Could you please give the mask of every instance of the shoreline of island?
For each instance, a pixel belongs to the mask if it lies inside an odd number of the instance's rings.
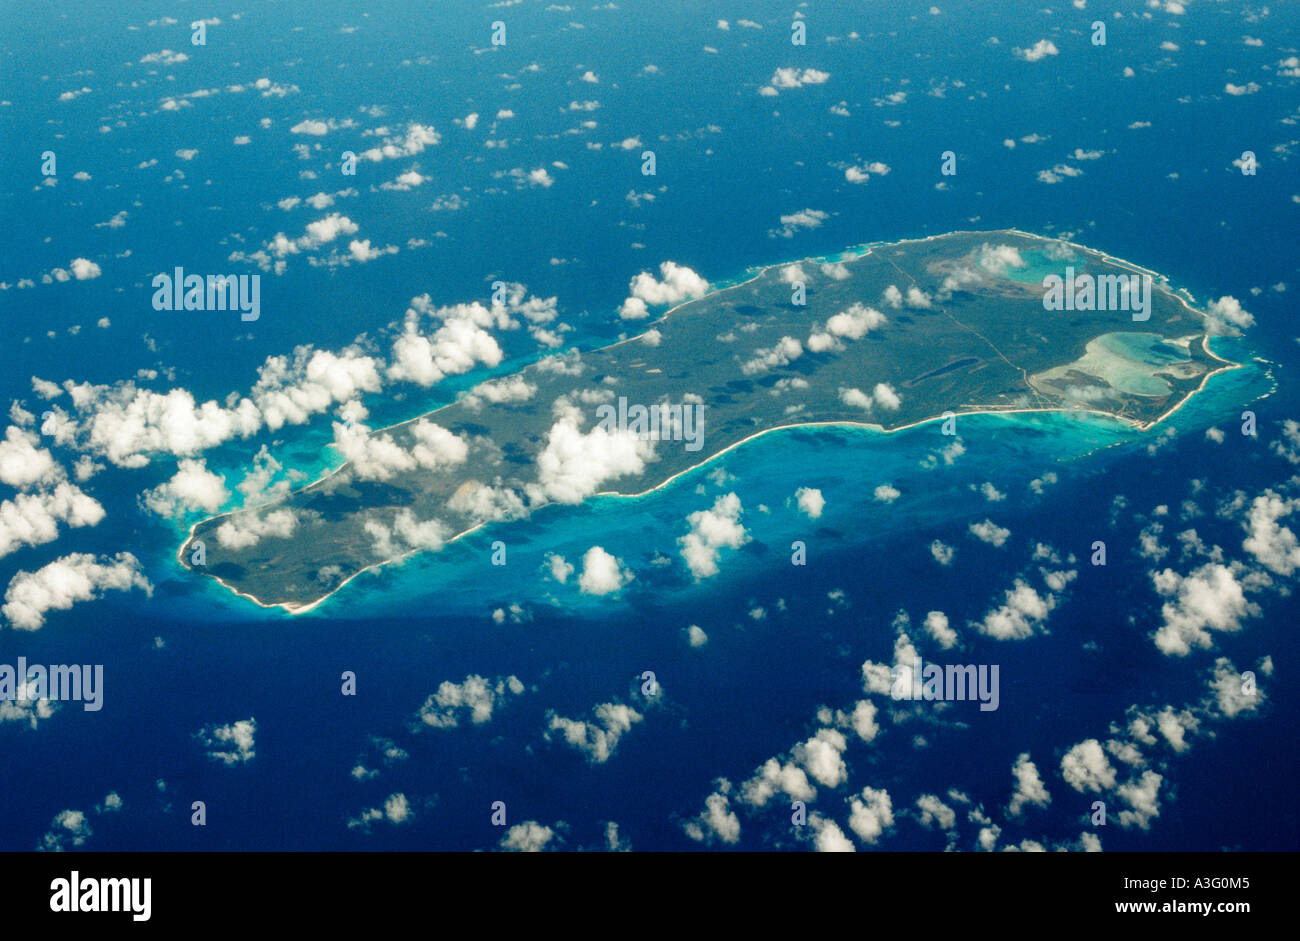
[[[666,322],[673,313],[695,302],[753,282],[772,270],[805,263],[825,264],[855,252],[854,261],[869,256],[879,246],[923,243],[953,236],[1009,233],[1029,239],[1057,242],[1138,273],[1150,275],[1164,292],[1177,300],[1186,311],[1205,322],[1209,316],[1193,308],[1181,291],[1172,289],[1166,276],[1124,259],[1062,238],[1051,239],[1013,228],[988,230],[960,230],[928,236],[884,242],[862,243],[832,254],[816,255],[764,265],[748,277],[672,306],[656,319],[648,322],[640,333],[584,352],[597,353],[641,339],[658,324]],[[1076,406],[1068,408],[980,408],[950,413],[955,417],[979,415],[1056,414],[1087,414],[1107,418],[1145,433],[1167,419],[1205,389],[1211,377],[1246,366],[1223,357],[1210,350],[1211,333],[1202,332],[1200,346],[1207,357],[1223,365],[1206,372],[1197,388],[1188,392],[1172,408],[1146,423],[1103,410]],[[866,429],[882,434],[892,434],[946,419],[947,412],[888,429],[879,423],[845,419],[780,425],[760,430],[721,449],[700,462],[674,474],[653,487],[632,495],[603,490],[590,496],[624,499],[641,499],[659,492],[680,478],[711,463],[751,441],[776,432],[833,427]],[[354,572],[325,594],[307,603],[283,602],[268,603],[242,591],[216,575],[204,573],[237,596],[246,599],[265,609],[279,608],[293,616],[311,611],[365,572],[407,560],[411,556],[428,550],[419,546],[390,559],[373,562]],[[194,571],[182,561],[185,548],[193,539],[199,525],[257,508],[242,508],[193,522],[176,553],[176,560],[186,571]],[[448,403],[409,419],[373,430],[372,434],[394,429],[434,416],[457,402]],[[437,551],[491,524],[507,520],[485,520],[446,539]],[[307,486],[304,491],[324,483],[348,466],[346,461]],[[537,364],[533,363],[507,375],[519,375]],[[528,515],[555,504],[545,503],[530,511]]]
[[[616,491],[600,491],[590,496],[629,500],[646,498],[667,488],[680,478],[697,471],[752,441],[775,433],[824,428],[857,428],[884,435],[890,435],[946,420],[947,412],[888,429],[879,423],[844,419],[790,424],[760,430],[725,447],[699,462],[674,474],[647,490],[629,494]],[[1202,342],[1203,351],[1224,365],[1205,374],[1197,388],[1186,393],[1176,405],[1147,423],[1100,409],[1082,408],[980,408],[951,413],[954,418],[991,415],[1050,414],[1070,415],[1083,414],[1109,419],[1143,433],[1149,431],[1174,414],[1201,392],[1213,376],[1246,366],[1224,359],[1208,349],[1209,336],[1205,335]],[[355,572],[319,598],[304,603],[284,602],[267,603],[234,587],[216,575],[207,575],[228,590],[266,609],[280,608],[292,615],[307,613],[330,598],[356,578],[369,571],[404,561],[414,555],[431,550],[417,546],[390,559],[373,562]],[[510,520],[485,520],[446,539],[437,551],[487,526]],[[177,553],[177,561],[188,570],[181,558],[197,527],[207,521],[232,514],[222,514],[194,523]],[[563,505],[549,502],[530,509],[529,516],[550,506]]]

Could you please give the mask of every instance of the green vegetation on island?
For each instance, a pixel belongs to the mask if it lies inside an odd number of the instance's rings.
[[[1233,366],[1210,353],[1205,342],[1213,325],[1158,279],[1145,282],[1147,310],[1137,314],[1137,293],[1120,305],[1114,288],[1152,273],[1074,244],[1013,231],[996,230],[877,245],[837,260],[810,260],[767,267],[750,280],[680,305],[627,340],[596,350],[559,354],[477,387],[457,401],[410,422],[367,434],[341,468],[272,505],[217,516],[194,525],[178,560],[261,604],[304,611],[365,569],[444,543],[486,523],[525,516],[548,503],[578,503],[595,493],[642,494],[758,434],[782,428],[823,423],[865,423],[892,430],[951,414],[995,411],[1088,409],[1149,428],[1199,389],[1210,373]],[[1066,276],[1106,279],[1105,309],[1047,309],[1044,280]],[[195,540],[203,542],[202,566],[195,565]]]

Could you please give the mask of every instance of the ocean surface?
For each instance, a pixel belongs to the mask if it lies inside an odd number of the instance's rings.
[[[1215,513],[1234,493],[1295,495],[1295,466],[1280,453],[1297,401],[1297,82],[1276,65],[1296,50],[1300,13],[1287,3],[1251,20],[1247,3],[1189,3],[1181,16],[1118,3],[1104,48],[1087,41],[1094,12],[1029,4],[807,4],[808,46],[791,47],[786,6],[630,2],[617,8],[500,6],[261,2],[215,16],[204,47],[190,45],[189,5],[0,5],[0,166],[3,398],[41,416],[33,379],[189,389],[199,402],[249,391],[265,358],[378,338],[423,293],[439,306],[484,299],[498,278],[558,301],[566,348],[596,348],[630,329],[615,313],[634,275],[670,259],[723,286],[759,266],[955,230],[1012,228],[1064,237],[1158,272],[1204,305],[1229,294],[1255,317],[1243,338],[1216,338],[1214,350],[1246,367],[1217,375],[1184,407],[1149,432],[1086,413],[961,416],[955,439],[932,423],[888,435],[868,428],[810,428],[764,435],[648,495],[555,506],[360,577],[305,615],[262,608],[179,566],[175,550],[201,512],[163,519],[140,500],[177,471],[177,457],[160,453],[139,469],[107,465],[81,486],[105,506],[104,520],[0,557],[0,581],[74,553],[135,554],[153,591],[114,591],[48,614],[39,631],[0,625],[0,662],[104,664],[104,709],[66,703],[47,720],[0,722],[0,849],[32,850],[54,831],[67,849],[495,849],[504,837],[489,808],[552,828],[548,848],[605,848],[609,821],[633,850],[808,848],[784,801],[741,809],[739,841],[694,841],[685,830],[723,777],[735,786],[818,731],[818,707],[849,710],[863,697],[862,661],[892,662],[899,611],[926,660],[999,664],[1001,704],[991,713],[964,702],[935,717],[891,721],[883,698],[873,742],[847,734],[847,780],[808,803],[850,835],[848,799],[870,786],[892,795],[894,824],[858,849],[976,849],[980,804],[1010,845],[1025,839],[1056,847],[1096,829],[1105,850],[1296,849],[1297,602],[1289,574],[1250,594],[1260,612],[1185,657],[1162,654],[1151,638],[1163,615],[1151,572],[1195,568],[1174,537],[1186,528],[1246,564],[1241,517]],[[1078,741],[1122,734],[1128,710],[1201,703],[1216,658],[1259,672],[1265,701],[1253,714],[1202,719],[1185,752],[1153,746],[1146,765],[1162,774],[1158,813],[1146,827],[1088,824],[1093,799],[1062,781],[1061,756]],[[284,274],[262,274],[261,316],[153,310],[149,282],[157,271],[256,272],[231,258],[327,213],[277,201],[353,188],[335,203],[373,244],[400,250],[360,265],[314,266],[291,254]],[[310,480],[337,465],[330,413],[202,453],[233,491],[260,447]],[[972,629],[1021,575],[1042,589],[1034,547],[1043,543],[1077,574],[1029,640],[995,640]],[[371,428],[406,420],[537,357],[537,344],[514,330],[501,366],[363,398]],[[688,516],[731,492],[740,497],[748,542],[720,553],[718,575],[695,580],[678,555]],[[416,713],[440,683],[515,675],[525,686],[481,724],[423,728]],[[642,713],[601,763],[545,734],[552,714],[581,719],[613,701]],[[576,563],[593,544],[618,557],[636,577],[616,595],[592,596],[547,575],[551,553]],[[365,128],[433,125],[438,145],[340,177],[337,153],[374,145]],[[231,766],[208,756],[199,730],[255,717],[255,756]],[[1030,754],[1052,800],[1011,816],[1012,765]],[[955,788],[969,799],[953,832],[921,824],[913,801]],[[927,647],[921,621],[936,609],[962,634],[958,650]],[[829,72],[826,82],[760,95],[777,67]],[[42,283],[39,276],[79,257],[96,262],[99,278]],[[397,793],[410,808],[400,822],[347,823]],[[1054,185],[1035,178],[1079,149],[1104,153]],[[808,208],[829,213],[820,225],[781,238],[779,217]],[[986,518],[1011,531],[1002,547],[975,540],[968,527]],[[1162,520],[1167,558],[1141,556],[1142,531]],[[862,186],[845,181],[844,167],[873,160],[891,168]],[[795,505],[799,488],[820,489],[826,509],[813,520]],[[1046,36],[1060,52],[1033,63],[1011,53]],[[408,192],[378,186],[412,166],[429,179]],[[59,832],[58,814],[84,811],[84,841]],[[550,167],[551,186],[521,185],[509,170]],[[317,137],[289,131],[305,119],[352,124]],[[44,150],[58,154],[57,185],[41,184]],[[173,66],[139,61],[165,48],[188,54]],[[1260,157],[1253,177],[1231,165],[1247,149]],[[507,22],[507,45],[490,47],[490,22]],[[957,176],[939,176],[944,150],[957,152]],[[639,173],[645,148],[657,152],[657,176]],[[931,555],[935,539],[955,549],[950,566]],[[357,696],[339,694],[343,671],[356,673]],[[662,694],[642,696],[643,672],[652,670]],[[507,544],[507,565],[489,564],[495,539]],[[206,803],[207,826],[191,826],[192,802]],[[1107,543],[1107,565],[1089,564],[1096,539]],[[1250,81],[1257,93],[1224,95],[1224,84]],[[806,544],[807,565],[790,565],[793,542]],[[686,642],[691,624],[709,635],[701,648]],[[1242,435],[1243,411],[1255,413],[1257,435]],[[80,451],[52,448],[69,470]],[[258,78],[295,91],[263,95]],[[121,810],[94,811],[113,792]],[[462,209],[430,208],[455,194]]]

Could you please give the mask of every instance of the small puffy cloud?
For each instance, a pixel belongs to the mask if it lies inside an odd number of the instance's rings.
[[[552,577],[559,583],[565,584],[575,570],[574,566],[566,561],[564,557],[557,554],[549,554],[546,558],[546,563]]]
[[[1176,710],[1171,706],[1166,706],[1155,718],[1157,729],[1176,753],[1181,753],[1192,747],[1186,740],[1187,733],[1198,730],[1200,720],[1189,710]]]
[[[691,269],[671,261],[666,261],[660,264],[660,278],[656,279],[652,274],[643,271],[629,281],[629,296],[620,308],[620,316],[625,319],[640,319],[647,316],[649,306],[672,306],[687,300],[705,295],[709,289],[708,282]]]
[[[859,408],[865,410],[871,410],[873,402],[870,395],[855,387],[851,388],[839,388],[839,395],[840,401],[852,408]]]
[[[768,84],[759,88],[759,94],[768,97],[776,96],[782,90],[798,89],[810,85],[818,85],[826,83],[830,77],[830,73],[812,68],[800,69],[796,67],[776,68]]]
[[[369,808],[362,811],[359,816],[348,820],[347,825],[350,829],[354,829],[369,833],[373,822],[385,820],[394,825],[400,825],[408,822],[415,815],[405,794],[399,792],[392,794],[386,799],[382,808]]]
[[[252,547],[265,537],[288,539],[297,528],[297,517],[291,509],[279,509],[264,513],[254,511],[233,515],[218,526],[215,534],[219,544],[225,549],[240,550]]]
[[[860,184],[867,183],[872,175],[887,175],[890,171],[890,167],[882,162],[871,162],[861,166],[851,165],[845,169],[844,175],[846,180],[851,183]]]
[[[390,822],[397,825],[407,822],[412,814],[407,797],[401,792],[392,794],[384,802],[384,817]]]
[[[354,262],[365,263],[387,254],[396,254],[399,249],[395,246],[387,246],[383,248],[373,247],[369,239],[350,241],[348,245],[348,254],[347,258]]]
[[[852,728],[861,740],[865,742],[872,742],[880,730],[877,720],[877,706],[869,700],[861,700],[856,702],[853,711],[847,717],[847,725]],[[842,713],[837,713],[837,719],[841,717]]]
[[[547,717],[548,723],[546,735],[548,740],[562,739],[565,743],[586,754],[588,761],[593,764],[603,764],[612,756],[621,737],[636,723],[642,721],[643,716],[630,706],[616,703],[605,703],[594,707],[595,721],[574,720],[559,716],[548,710]]]
[[[521,493],[508,488],[489,486],[471,480],[462,485],[448,501],[447,505],[453,512],[465,514],[477,521],[495,521],[520,518],[528,513]]]
[[[6,430],[4,439],[0,443],[0,482],[16,489],[26,489],[36,484],[55,484],[63,478],[64,474],[48,449],[40,447],[38,435],[12,424]]]
[[[305,228],[305,237],[299,241],[298,247],[304,249],[317,248],[332,242],[342,235],[352,235],[358,230],[358,226],[349,218],[338,213],[332,213],[320,219],[307,224]]]
[[[418,463],[412,453],[402,447],[388,433],[372,433],[368,427],[360,423],[333,422],[334,438],[332,446],[348,463],[349,470],[356,479],[385,481],[400,473],[414,470]]]
[[[815,353],[844,348],[839,339],[859,340],[872,330],[877,329],[887,324],[887,317],[877,310],[855,302],[849,307],[831,316],[827,321],[825,327],[814,326],[808,341],[808,350]],[[883,383],[876,387],[888,389]],[[897,399],[890,390],[893,402]]]
[[[1028,753],[1020,753],[1013,766],[1012,771],[1016,786],[1009,805],[1009,814],[1014,817],[1020,816],[1027,805],[1045,807],[1051,802],[1051,798],[1042,782],[1037,769]]]
[[[1244,618],[1259,615],[1259,607],[1245,598],[1245,589],[1232,569],[1218,562],[1208,562],[1184,576],[1170,569],[1150,573],[1156,591],[1168,599],[1162,606],[1162,624],[1154,634],[1155,645],[1166,655],[1186,656],[1195,648],[1208,649],[1214,645],[1210,631],[1237,632]]]
[[[937,796],[929,794],[922,794],[916,801],[917,808],[921,812],[920,823],[924,826],[928,827],[936,825],[943,830],[953,829],[956,822],[956,813],[952,808],[942,802]]]
[[[538,501],[547,500],[567,504],[577,504],[595,493],[605,481],[631,474],[641,474],[654,455],[654,442],[627,430],[608,431],[603,425],[597,425],[585,434],[578,428],[575,417],[566,416],[553,424],[547,435],[546,444],[536,459],[538,481],[530,486],[530,491]]]
[[[678,539],[681,554],[692,574],[698,579],[716,575],[718,571],[718,561],[723,548],[736,549],[748,542],[750,537],[741,522],[742,506],[740,498],[733,492],[718,497],[711,509],[695,511],[686,518],[691,531]]]
[[[60,706],[44,696],[36,695],[44,691],[37,688],[34,682],[16,683],[12,699],[0,699],[0,723],[9,722],[22,722],[34,730],[38,728],[41,722],[50,718]]]
[[[152,595],[152,586],[142,573],[138,559],[128,551],[101,560],[90,554],[74,553],[57,559],[34,572],[19,570],[11,580],[5,593],[5,602],[0,611],[16,629],[35,631],[44,625],[46,615],[53,610],[70,610],[75,603],[95,600],[108,590],[126,591],[136,587]]]
[[[1242,308],[1240,302],[1230,296],[1222,296],[1208,305],[1206,322],[1208,331],[1214,335],[1240,336],[1242,331],[1254,325],[1254,317]]]
[[[697,625],[690,625],[686,630],[688,642],[691,647],[696,648],[703,646],[708,643],[708,636],[706,632]]]
[[[643,319],[648,316],[649,312],[645,301],[639,298],[633,297],[629,297],[619,306],[619,314],[622,319]]]
[[[255,757],[255,742],[256,722],[254,717],[225,725],[209,725],[195,735],[207,752],[209,759],[220,762],[228,767],[246,763]]]
[[[59,483],[50,491],[17,494],[13,499],[0,502],[0,558],[26,545],[40,545],[54,541],[58,535],[58,524],[62,522],[72,527],[96,526],[104,518],[105,512],[101,504],[74,484],[65,481]]]
[[[898,410],[901,405],[901,397],[889,384],[881,382],[876,384],[873,390],[873,400],[878,407],[892,411]]]
[[[427,469],[440,469],[464,463],[468,455],[468,444],[465,440],[439,425],[422,417],[411,426],[411,432],[414,442],[410,452],[417,464]]]
[[[985,243],[978,252],[977,259],[979,266],[993,275],[1004,275],[1009,268],[1023,268],[1028,265],[1017,248],[1007,245],[1001,245],[991,246]]]
[[[803,355],[803,345],[796,337],[784,336],[772,347],[756,349],[753,357],[742,364],[742,372],[746,375],[754,375],[775,368],[784,366]]]
[[[909,286],[905,295],[896,285],[891,284],[885,290],[882,296],[886,303],[891,307],[898,309],[905,305],[910,308],[917,309],[928,309],[932,307],[932,301],[931,296],[914,285]]]
[[[941,565],[946,566],[952,563],[955,551],[952,547],[947,545],[941,541],[936,539],[932,543],[930,548],[933,558]]]
[[[157,52],[147,54],[138,61],[142,64],[151,64],[174,65],[188,61],[189,57],[184,53],[178,53],[168,49],[164,49]]]
[[[1083,793],[1087,791],[1100,792],[1112,789],[1116,782],[1116,772],[1107,759],[1100,743],[1095,739],[1088,739],[1075,745],[1066,752],[1062,759],[1061,770],[1064,780],[1078,792]]]
[[[583,556],[583,566],[578,582],[581,593],[602,596],[616,592],[633,579],[632,573],[622,565],[620,560],[599,546],[591,546]]]
[[[542,852],[555,837],[555,832],[551,827],[545,826],[536,821],[529,820],[512,826],[506,832],[499,844],[500,850],[516,852]]]
[[[1274,453],[1293,464],[1300,464],[1300,423],[1292,419],[1287,419],[1283,421],[1282,432],[1282,440],[1275,440],[1270,443],[1270,450]],[[1225,439],[1225,434],[1221,429],[1211,428],[1206,433],[1206,438],[1221,444]]]
[[[1006,494],[997,490],[996,486],[991,483],[986,481],[980,486],[979,491],[985,498],[988,502],[999,502],[1005,500]]]
[[[1050,471],[1037,478],[1030,481],[1029,488],[1035,493],[1041,495],[1046,487],[1058,482],[1059,478],[1056,472]]]
[[[792,213],[783,215],[779,217],[781,228],[769,231],[769,237],[775,237],[792,238],[799,230],[819,228],[829,217],[829,213],[821,210],[809,209],[805,209]]]
[[[817,519],[821,517],[825,504],[825,500],[820,489],[802,487],[797,490],[795,495],[799,510],[811,519]]]
[[[870,411],[877,407],[889,411],[897,410],[901,404],[901,398],[892,387],[885,383],[878,383],[870,393],[857,388],[839,388],[839,398],[842,403],[852,408],[859,408],[866,411]]]
[[[1059,55],[1059,51],[1053,42],[1047,39],[1040,39],[1027,49],[1014,48],[1013,52],[1018,58],[1028,62],[1036,62],[1046,57]]]
[[[75,848],[83,846],[92,835],[93,831],[84,812],[76,810],[69,809],[61,812],[54,817],[50,829],[42,838],[41,844],[37,847],[38,851],[64,852],[69,847]]]
[[[484,328],[491,323],[492,314],[487,308],[477,304],[426,312],[427,297],[420,297],[407,312],[402,332],[392,344],[392,358],[386,373],[390,379],[412,382],[427,388],[449,376],[463,374],[479,363],[491,367],[498,366],[504,355],[495,338]],[[422,331],[421,324],[423,312],[431,313],[441,323],[430,335]],[[374,388],[366,391],[377,391],[377,380]]]
[[[380,189],[392,191],[407,191],[420,186],[431,178],[421,174],[417,170],[411,169],[397,176],[394,180],[380,184]]]
[[[1243,524],[1248,534],[1242,547],[1269,570],[1279,575],[1289,576],[1300,567],[1300,544],[1290,528],[1279,524],[1279,520],[1285,518],[1300,507],[1300,498],[1283,499],[1270,489],[1263,494],[1254,498]]]
[[[330,128],[327,122],[318,120],[304,120],[290,128],[290,133],[311,136],[322,136],[328,133]]]
[[[1224,91],[1231,96],[1243,96],[1257,93],[1260,89],[1259,85],[1253,81],[1242,85],[1237,85],[1230,82],[1225,85]]]
[[[820,784],[833,788],[840,786],[847,779],[847,769],[842,757],[847,744],[845,736],[836,729],[819,729],[813,737],[795,746],[791,753],[795,762],[806,770],[809,775]]]
[[[957,632],[949,626],[949,619],[942,611],[929,611],[924,619],[923,626],[927,633],[945,650],[953,648],[956,644],[958,639]]]
[[[865,787],[859,797],[854,797],[850,803],[849,827],[865,844],[875,845],[887,829],[893,826],[894,820],[890,796],[886,790]]]
[[[467,719],[476,726],[489,722],[495,709],[511,697],[521,695],[526,687],[516,676],[499,677],[494,680],[471,674],[462,683],[442,682],[436,692],[428,697],[418,712],[418,717],[425,725],[435,728],[454,728]]]
[[[385,159],[398,159],[416,155],[424,151],[426,147],[439,145],[441,137],[433,127],[411,122],[403,133],[387,137],[380,146],[368,149],[360,154],[361,158],[374,162],[379,162]]]
[[[724,779],[722,789],[711,794],[705,799],[705,809],[699,816],[688,821],[682,826],[688,837],[698,842],[711,842],[716,839],[728,844],[734,844],[740,841],[741,829],[740,821],[734,811],[730,810],[729,786]]]
[[[1012,589],[1006,590],[1004,604],[987,612],[982,621],[974,625],[982,634],[1000,640],[1021,640],[1029,637],[1044,623],[1056,604],[1056,598],[1050,593],[1041,595],[1030,585],[1018,577]]]
[[[763,807],[778,793],[784,794],[787,800],[812,801],[816,796],[816,790],[809,781],[805,770],[792,762],[771,758],[758,768],[753,776],[741,785],[740,802],[751,807]]]
[[[69,266],[73,276],[77,280],[88,280],[97,278],[101,276],[101,269],[99,265],[85,258],[79,257],[73,259]]]
[[[856,852],[856,848],[846,836],[838,824],[814,811],[807,819],[807,825],[813,834],[813,844],[815,852]]]
[[[1121,826],[1127,828],[1135,826],[1143,830],[1148,829],[1151,820],[1159,815],[1158,792],[1163,779],[1162,775],[1150,770],[1143,772],[1140,778],[1128,781],[1117,788],[1117,796],[1128,806],[1117,814],[1116,818]]]
[[[1009,529],[998,526],[988,519],[983,521],[971,524],[969,528],[969,533],[984,542],[995,547],[1003,547],[1011,533]]]
[[[1221,657],[1216,660],[1211,672],[1211,677],[1207,685],[1211,695],[1209,705],[1213,712],[1228,718],[1232,718],[1240,714],[1257,710],[1264,699],[1263,693],[1254,682],[1248,681],[1227,658]],[[1261,670],[1268,676],[1270,671]]]
[[[230,499],[230,493],[225,486],[225,478],[207,470],[205,461],[201,459],[182,459],[179,463],[177,473],[165,483],[144,494],[143,498],[146,506],[153,512],[166,517],[170,517],[196,511],[214,514]]]

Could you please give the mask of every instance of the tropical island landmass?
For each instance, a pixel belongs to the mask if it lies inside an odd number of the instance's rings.
[[[272,504],[222,514],[193,525],[177,560],[255,602],[297,613],[310,609],[363,571],[449,542],[492,522],[521,518],[548,504],[577,504],[596,494],[641,495],[761,434],[819,424],[871,425],[887,432],[974,412],[1088,410],[1148,429],[1182,405],[1213,373],[1237,366],[1209,351],[1214,324],[1155,273],[1077,244],[1011,230],[968,232],[869,246],[842,256],[769,266],[745,281],[678,305],[636,335],[600,349],[553,354],[514,373],[476,386],[455,402],[401,424],[365,434],[338,470]],[[1066,308],[1044,299],[1064,276],[1081,286]]]

